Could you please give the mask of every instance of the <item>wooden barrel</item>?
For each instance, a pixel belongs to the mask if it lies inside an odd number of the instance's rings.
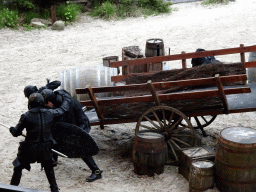
[[[164,44],[162,39],[154,38],[152,39],[148,39],[146,42],[146,46],[145,53],[146,57],[150,57],[161,56],[165,55],[164,50]]]
[[[148,57],[162,56],[165,55],[164,44],[162,39],[155,38],[153,39],[149,39],[146,41],[145,56]],[[157,63],[149,64],[148,65],[148,72],[157,71],[161,71],[163,69],[163,65],[162,62]]]
[[[194,161],[191,166],[189,176],[189,191],[192,192],[197,192],[204,191],[210,189],[212,189],[214,185],[214,164],[212,161],[206,160],[202,160],[204,161]]]
[[[160,134],[152,132],[143,132],[145,133],[140,133],[136,135],[134,139],[133,152],[133,157],[134,171],[136,174],[153,176],[154,174],[155,173],[160,174],[164,172],[164,166],[166,159],[166,143],[164,138],[165,137]]]
[[[222,130],[218,139],[218,147],[217,147],[215,160],[216,184],[220,191],[231,192],[256,192],[256,129],[243,127],[230,127]]]

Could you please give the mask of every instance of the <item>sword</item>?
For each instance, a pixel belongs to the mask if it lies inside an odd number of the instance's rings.
[[[69,157],[64,154],[60,152],[53,149],[51,149],[52,151],[53,152],[59,155],[60,156],[67,158]],[[1,125],[9,129],[9,126],[6,125],[2,123],[0,123],[0,125]],[[22,134],[23,137],[26,137],[26,135]]]

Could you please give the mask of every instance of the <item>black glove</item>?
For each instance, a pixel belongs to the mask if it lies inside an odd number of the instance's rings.
[[[10,127],[10,129],[9,130],[12,135],[13,135],[13,134],[15,131],[15,127]]]

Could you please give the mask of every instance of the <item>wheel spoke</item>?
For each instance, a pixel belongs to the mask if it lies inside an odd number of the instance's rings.
[[[181,134],[172,134],[172,136],[177,137],[192,137],[193,139],[193,136],[192,135],[188,135],[184,134],[185,135]]]
[[[169,119],[169,121],[167,127],[168,129],[170,127],[174,114],[174,113],[173,111]]]
[[[171,143],[169,142],[171,141],[167,141],[167,142],[171,149],[173,154],[174,154],[176,161],[178,161],[178,158],[176,153]]]
[[[170,142],[174,144],[179,150],[181,150],[180,146],[175,142],[171,139]]]
[[[148,121],[154,126],[159,129],[161,129],[161,127],[160,127],[156,124],[149,118],[146,116],[143,117]]]
[[[208,123],[208,121],[204,118],[206,117],[202,116],[200,117],[206,122],[204,123]]]
[[[172,131],[174,133],[180,132],[181,131],[187,128],[190,128],[186,126],[184,126],[179,128],[178,128]]]
[[[181,116],[180,119],[173,124],[172,124],[170,128],[171,130],[177,126],[181,121],[183,118]]]
[[[162,129],[164,129],[164,127],[162,123],[159,118],[155,112],[155,111],[152,110],[152,112],[154,116],[158,122]]]
[[[140,124],[140,126],[148,129],[154,131],[158,131],[158,129],[151,127],[150,127],[146,125]]]
[[[162,108],[162,111],[161,109],[163,117],[164,127],[166,127],[166,121],[165,112]]]
[[[203,126],[202,125],[201,123],[197,117],[196,115],[195,117],[194,117],[197,123],[199,128]]]
[[[172,139],[177,141],[178,142],[183,144],[189,147],[191,147],[191,145],[181,140],[176,138],[172,138]]]

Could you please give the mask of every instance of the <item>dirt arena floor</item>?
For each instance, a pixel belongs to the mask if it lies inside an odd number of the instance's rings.
[[[47,29],[28,31],[4,29],[0,30],[0,115],[0,122],[10,126],[16,126],[21,114],[27,111],[27,101],[22,91],[26,85],[35,85],[39,87],[45,85],[47,76],[52,80],[58,80],[60,76],[60,71],[74,67],[91,66],[101,66],[103,57],[112,56],[121,56],[123,47],[137,45],[145,48],[146,40],[152,38],[160,38],[164,40],[165,49],[170,47],[171,54],[178,54],[183,51],[194,52],[198,48],[209,50],[239,47],[241,43],[247,46],[254,45],[256,38],[256,19],[255,8],[256,0],[237,0],[226,5],[221,5],[205,7],[199,2],[176,4],[172,6],[175,10],[171,14],[147,17],[133,18],[117,21],[107,21],[91,18],[85,15],[72,25],[66,27],[64,31],[55,31]],[[85,178],[90,175],[90,171],[81,159],[71,159],[59,158],[59,163],[55,170],[58,185],[61,191],[68,192],[81,192],[85,191],[96,192],[102,191],[107,192],[181,192],[188,191],[189,186],[188,181],[178,174],[178,167],[166,165],[164,173],[153,177],[135,175],[130,157],[123,155],[120,151],[129,148],[134,134],[135,123],[127,124],[109,125],[102,131],[98,126],[92,127],[91,135],[97,142],[101,150],[95,159],[100,168],[104,170],[103,179],[90,183],[86,183]],[[14,138],[5,127],[1,126],[0,131],[0,183],[9,184],[13,170],[12,162],[16,156],[19,143],[24,137]],[[237,114],[219,115],[215,121],[205,129],[210,136],[202,140],[215,146],[217,136],[222,129],[232,126],[245,126],[255,128],[255,112]],[[40,164],[33,164],[30,172],[24,170],[20,186],[49,192],[49,186],[44,171],[40,170]],[[216,57],[216,59],[226,62],[240,62],[240,54]],[[181,60],[168,63],[173,68],[181,68]],[[218,192],[217,187],[207,192]],[[191,67],[189,59],[188,61],[189,67]],[[246,54],[246,61],[249,55]]]

